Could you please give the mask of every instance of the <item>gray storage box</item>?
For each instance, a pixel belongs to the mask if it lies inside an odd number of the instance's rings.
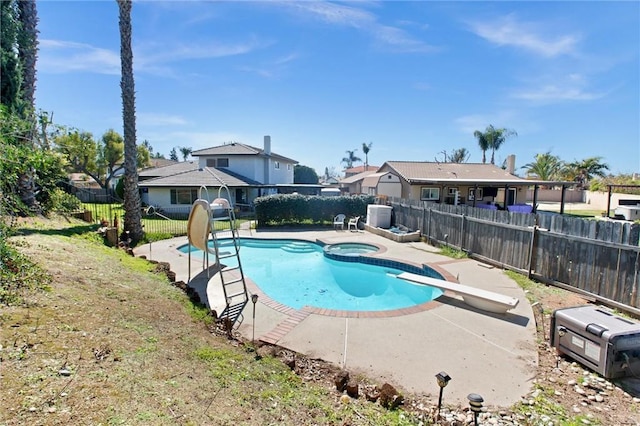
[[[578,361],[606,378],[614,378],[640,375],[640,323],[618,316],[606,308],[592,305],[574,307],[555,310],[551,318],[550,339],[551,346],[555,346],[558,351]]]

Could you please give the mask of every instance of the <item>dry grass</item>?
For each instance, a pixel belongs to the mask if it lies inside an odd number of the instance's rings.
[[[174,287],[146,261],[129,257],[122,251],[103,247],[99,243],[36,223],[32,227],[40,230],[13,239],[20,251],[35,260],[54,278],[49,291],[31,294],[24,306],[2,307],[0,314],[0,425],[106,424],[111,425],[152,424],[214,425],[317,424],[403,424],[401,412],[389,412],[376,405],[356,399],[345,405],[328,385],[303,383],[299,377],[275,357],[258,357],[243,344],[212,333],[207,325],[207,312],[192,304],[180,290]]]

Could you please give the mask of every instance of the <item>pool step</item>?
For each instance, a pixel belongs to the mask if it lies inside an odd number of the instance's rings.
[[[308,253],[316,251],[314,244],[305,242],[290,242],[282,246],[282,250],[289,252],[296,253]]]

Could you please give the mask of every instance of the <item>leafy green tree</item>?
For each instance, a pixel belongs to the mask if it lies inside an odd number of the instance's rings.
[[[187,162],[187,159],[192,152],[192,148],[190,147],[180,147],[180,151],[182,155],[183,159],[183,161]]]
[[[50,201],[53,192],[59,183],[66,181],[63,157],[49,150],[36,149],[30,144],[24,141],[25,135],[34,123],[21,117],[16,113],[10,113],[5,106],[0,106],[0,171],[0,214],[8,212],[26,214],[30,214],[36,205],[38,212],[41,208],[46,213],[51,205]],[[23,190],[25,186],[29,186],[28,191]]]
[[[55,149],[66,157],[69,165],[69,171],[84,173],[92,178],[104,189],[109,188],[111,181],[117,173],[124,168],[124,139],[115,130],[109,129],[102,137],[100,143],[95,141],[91,133],[76,130],[58,135],[54,140]],[[137,146],[136,164],[137,168],[147,167],[150,163],[149,153],[144,145]]]
[[[486,151],[491,149],[492,153],[491,158],[491,164],[495,164],[495,152],[503,145],[507,138],[518,135],[515,131],[503,128],[496,128],[492,125],[488,125],[484,132],[476,130],[473,135],[477,139],[479,147],[482,151],[482,162],[486,164]]]
[[[97,143],[90,132],[81,132],[76,130],[59,135],[54,140],[55,149],[65,157],[69,166],[69,170],[71,171],[84,173],[91,177],[104,188],[104,181],[103,177],[106,172],[104,169],[101,170],[97,160],[98,156],[99,148]]]
[[[368,159],[368,154],[370,151],[372,146],[372,142],[368,143],[369,144],[364,143],[362,144],[362,148],[363,152],[365,155],[365,160],[364,164],[365,168],[365,171],[368,170],[368,164],[369,166]]]
[[[124,228],[131,240],[131,244],[135,246],[143,237],[141,202],[138,186],[136,134],[135,101],[135,89],[133,69],[133,56],[131,44],[132,31],[131,18],[132,0],[117,0],[119,8],[119,22],[121,45],[121,86],[123,106],[124,140],[124,208],[125,212],[124,219]]]
[[[175,161],[179,161],[176,148],[174,146],[170,152],[170,160]]]
[[[522,168],[525,169],[527,176],[531,177],[535,177],[541,180],[548,180],[548,181],[560,179],[563,171],[564,163],[558,156],[553,155],[549,152],[542,154],[537,154],[535,157],[535,161],[530,163],[525,164]]]
[[[294,184],[316,184],[319,182],[319,178],[317,174],[313,168],[307,166],[301,165],[294,165]]]
[[[109,184],[115,173],[123,168],[124,152],[124,141],[122,136],[112,129],[110,129],[102,135],[102,145],[98,155],[98,160],[99,168],[107,171],[104,180],[104,187],[108,188]]]
[[[342,159],[342,163],[344,163],[345,164],[347,169],[352,168],[354,162],[358,162],[362,161],[362,160],[354,154],[357,150],[349,150],[345,151],[348,155]]]

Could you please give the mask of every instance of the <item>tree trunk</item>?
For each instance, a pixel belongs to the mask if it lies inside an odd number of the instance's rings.
[[[133,69],[133,56],[131,44],[132,31],[131,26],[131,16],[132,0],[117,0],[119,8],[119,21],[121,41],[121,86],[123,105],[124,143],[124,207],[125,211],[124,222],[124,229],[128,234],[131,246],[136,244],[143,238],[141,203],[138,186],[136,134],[135,105],[135,93]]]
[[[22,0],[18,2],[20,21],[22,25],[18,41],[19,45],[19,57],[22,68],[22,72],[21,93],[26,111],[25,115],[33,115],[35,111],[35,104],[34,97],[36,81],[36,64],[37,58],[38,32],[37,28],[38,20],[36,5],[35,0]]]

